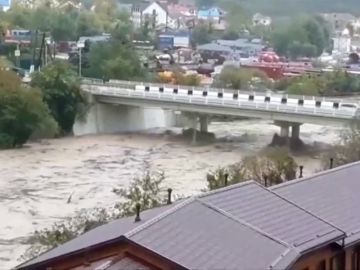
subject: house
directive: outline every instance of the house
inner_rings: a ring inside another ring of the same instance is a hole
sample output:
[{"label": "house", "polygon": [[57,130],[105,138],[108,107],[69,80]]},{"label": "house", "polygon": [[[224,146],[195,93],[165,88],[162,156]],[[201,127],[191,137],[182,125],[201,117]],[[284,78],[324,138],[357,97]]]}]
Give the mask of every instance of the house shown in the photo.
[{"label": "house", "polygon": [[70,1],[58,2],[56,8],[62,10],[72,10],[72,9],[76,10],[80,10],[82,8],[82,4],[80,3],[74,3],[74,1],[72,1],[68,0]]},{"label": "house", "polygon": [[360,215],[358,211],[360,203],[359,189],[360,161],[316,174],[312,176],[291,181],[269,188],[265,187],[254,181],[248,181],[172,203],[170,189],[168,195],[168,204],[161,207],[141,212],[138,204],[136,217],[129,217],[120,219],[94,229],[17,267],[18,270],[47,269],[66,269],[70,270],[95,269],[109,270],[114,269],[217,269],[229,270],[234,269],[311,270],[324,269],[341,270],[360,269]]},{"label": "house", "polygon": [[263,44],[262,40],[256,39],[240,38],[236,40],[217,40],[211,43],[198,46],[197,50],[201,53],[220,54],[224,56],[228,56],[229,59],[239,59],[243,57],[247,58],[252,56],[256,56],[262,51],[263,51],[266,46]]},{"label": "house", "polygon": [[181,32],[182,31],[174,31],[172,32],[168,32],[160,33],[158,36],[158,49],[164,50],[163,49],[184,48],[189,48],[190,46],[190,33],[185,31]]},{"label": "house", "polygon": [[155,1],[150,3],[142,3],[133,5],[131,17],[135,27],[139,27],[147,21],[152,27],[157,28],[160,26],[170,27],[171,28],[175,28],[177,24],[176,20],[170,17],[167,10],[167,7],[159,2]]},{"label": "house", "polygon": [[322,14],[322,16],[325,20],[329,22],[331,29],[334,32],[339,32],[343,31],[346,27],[354,21],[356,20],[356,17],[354,15],[347,13],[324,13],[326,14]]},{"label": "house", "polygon": [[291,203],[295,204],[342,231],[345,233],[345,237],[334,246],[332,250],[323,249],[316,252],[318,258],[322,257],[328,269],[352,269],[356,270],[360,269],[360,217],[358,207],[360,201],[360,197],[355,195],[360,188],[360,183],[359,179],[360,171],[360,163],[356,162],[327,171],[319,173],[310,177],[293,181],[273,187],[270,190],[285,199]]},{"label": "house", "polygon": [[212,21],[220,21],[222,18],[224,14],[223,13],[219,8],[213,7],[212,8],[206,9],[200,9],[198,12],[197,17],[199,20]]},{"label": "house", "polygon": [[5,12],[9,10],[11,6],[11,0],[0,0],[0,9]]},{"label": "house", "polygon": [[169,4],[167,7],[168,12],[170,16],[175,17],[187,17],[192,18],[196,17],[197,14],[196,7],[191,5],[177,4]]},{"label": "house", "polygon": [[206,9],[202,9],[198,11],[197,18],[198,22],[203,23],[210,25],[213,30],[218,31],[225,31],[227,27],[227,23],[226,22],[223,18],[225,13],[221,9],[214,7],[212,8]]},{"label": "house", "polygon": [[218,44],[214,42],[212,43],[210,43],[197,46],[197,51],[202,54],[202,53],[215,54],[228,55],[232,53],[234,51],[231,47],[223,45]]},{"label": "house", "polygon": [[333,53],[331,54],[346,54],[350,53],[351,49],[352,38],[351,37],[348,29],[346,27],[342,32],[337,34],[333,39]]},{"label": "house", "polygon": [[23,44],[27,45],[31,44],[33,36],[33,32],[31,30],[23,29],[14,29],[10,30],[7,30],[5,34],[4,41],[7,44]]},{"label": "house", "polygon": [[177,25],[176,24],[176,29],[180,29],[191,28],[191,25],[188,24],[192,23],[195,20],[197,15],[197,11],[195,7],[191,5],[177,4],[169,4],[167,7],[168,12],[169,16],[175,20]]},{"label": "house", "polygon": [[272,22],[272,20],[269,16],[265,16],[259,13],[256,13],[252,18],[252,22],[254,26],[270,26]]}]

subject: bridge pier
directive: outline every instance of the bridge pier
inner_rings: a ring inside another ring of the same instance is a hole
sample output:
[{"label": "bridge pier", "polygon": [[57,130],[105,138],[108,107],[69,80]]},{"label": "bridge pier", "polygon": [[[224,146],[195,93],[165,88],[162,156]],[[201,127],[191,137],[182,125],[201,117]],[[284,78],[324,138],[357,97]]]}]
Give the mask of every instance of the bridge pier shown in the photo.
[{"label": "bridge pier", "polygon": [[286,122],[284,122],[280,124],[280,136],[284,138],[288,138],[289,136],[289,127],[290,127],[288,123]]},{"label": "bridge pier", "polygon": [[[280,127],[280,136],[276,134],[274,136],[272,141],[271,146],[283,146],[288,145],[291,149],[296,150],[300,149],[303,145],[303,143],[300,138],[300,129],[301,123],[297,123],[284,121],[275,121],[274,124]],[[290,126],[291,128],[291,137],[289,136],[290,134]]]},{"label": "bridge pier", "polygon": [[100,103],[93,97],[90,101],[90,106],[85,116],[81,119],[77,119],[74,125],[73,131],[75,136],[79,136],[93,134],[107,134],[127,132],[135,132],[148,129],[155,128],[171,127],[175,125],[175,117],[174,112],[152,107],[139,107],[128,105],[119,105]]},{"label": "bridge pier", "polygon": [[283,138],[288,138],[289,136],[290,125],[292,125],[288,122],[284,121],[275,121],[274,123],[275,125],[280,127],[280,137]]},{"label": "bridge pier", "polygon": [[299,140],[300,138],[300,125],[302,124],[296,123],[292,123],[292,127],[291,130],[292,128],[291,139],[294,140]]},{"label": "bridge pier", "polygon": [[197,131],[198,121],[198,117],[195,113],[192,118],[193,118],[192,121],[193,122],[192,125],[193,129],[192,140],[192,144],[194,145],[196,144],[197,136]]},{"label": "bridge pier", "polygon": [[207,133],[208,131],[208,127],[209,117],[206,115],[200,115],[200,132],[202,132]]}]

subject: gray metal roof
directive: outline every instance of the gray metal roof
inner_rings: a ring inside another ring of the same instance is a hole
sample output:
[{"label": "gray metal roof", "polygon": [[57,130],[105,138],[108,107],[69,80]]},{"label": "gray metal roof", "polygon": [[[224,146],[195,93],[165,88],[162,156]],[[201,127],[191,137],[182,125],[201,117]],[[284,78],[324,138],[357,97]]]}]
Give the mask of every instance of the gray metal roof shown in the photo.
[{"label": "gray metal roof", "polygon": [[327,222],[320,219],[253,181],[249,181],[185,200],[176,204],[141,212],[141,222],[135,223],[133,217],[120,219],[97,228],[22,265],[20,269],[93,246],[123,237],[160,255],[183,267],[190,269],[238,269],[239,265],[248,270],[269,269],[287,269],[300,256],[307,250],[336,241],[344,236],[343,232]]},{"label": "gray metal roof", "polygon": [[345,241],[345,245],[349,245],[354,243],[360,241],[360,215],[358,213],[360,202],[359,189],[360,191],[360,163],[357,162],[320,173],[310,177],[288,182],[272,188],[272,191],[300,206],[312,213],[325,220],[347,233]]},{"label": "gray metal roof", "polygon": [[[239,220],[232,216],[224,213],[220,210],[199,200],[194,200],[188,201],[176,209],[171,210],[163,216],[156,220],[144,225],[140,228],[126,234],[129,239],[189,269],[240,269],[254,270],[265,269],[282,269],[297,258],[298,254],[296,250]],[[285,266],[282,261],[278,265],[278,258],[285,258]]]},{"label": "gray metal roof", "polygon": [[255,182],[247,182],[247,184],[230,186],[228,189],[223,189],[213,193],[201,197],[201,199],[246,222],[266,232],[289,245],[297,248],[301,251],[305,251],[309,249],[344,236],[343,232],[313,215],[284,199]]},{"label": "gray metal roof", "polygon": [[226,52],[231,53],[233,51],[230,47],[221,45],[214,43],[207,43],[209,44],[200,45],[196,48],[199,50],[215,51],[218,52]]},{"label": "gray metal roof", "polygon": [[135,228],[149,220],[150,220],[166,210],[167,209],[174,206],[172,205],[152,209],[141,212],[141,221],[135,223],[133,217],[122,218],[114,221],[102,226],[100,226],[60,246],[50,250],[31,260],[19,266],[24,267],[49,260],[63,255],[68,254],[109,241],[116,239]]}]

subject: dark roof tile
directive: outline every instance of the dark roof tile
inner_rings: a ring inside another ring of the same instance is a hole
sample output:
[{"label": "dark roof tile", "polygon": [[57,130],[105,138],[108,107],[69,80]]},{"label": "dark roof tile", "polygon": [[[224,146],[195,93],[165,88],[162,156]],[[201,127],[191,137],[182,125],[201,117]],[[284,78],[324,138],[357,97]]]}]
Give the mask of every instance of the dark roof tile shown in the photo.
[{"label": "dark roof tile", "polygon": [[271,190],[280,196],[298,205],[341,230],[345,232],[348,236],[345,240],[346,245],[360,240],[360,215],[353,214],[356,212],[360,204],[360,196],[357,194],[360,189],[360,162],[343,166],[314,175],[310,177],[288,182],[284,184],[272,187]]}]

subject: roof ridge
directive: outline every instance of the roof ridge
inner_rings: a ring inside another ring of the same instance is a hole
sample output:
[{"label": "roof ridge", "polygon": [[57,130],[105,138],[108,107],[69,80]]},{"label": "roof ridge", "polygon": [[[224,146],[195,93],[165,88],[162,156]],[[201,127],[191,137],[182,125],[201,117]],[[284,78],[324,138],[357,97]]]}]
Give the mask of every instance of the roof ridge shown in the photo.
[{"label": "roof ridge", "polygon": [[273,186],[268,189],[272,190],[275,190],[282,187],[291,185],[306,181],[315,180],[312,178],[314,178],[332,173],[338,171],[339,171],[355,166],[360,165],[360,161],[356,161],[358,162],[355,162],[339,166],[332,169],[328,169],[320,172],[314,173],[313,175],[306,177],[296,179],[292,180]]},{"label": "roof ridge", "polygon": [[241,182],[231,185],[230,185],[220,188],[206,192],[207,193],[200,194],[194,197],[201,198],[211,195],[224,192],[230,190],[238,188],[244,186],[252,184],[257,181],[252,180],[249,180]]},{"label": "roof ridge", "polygon": [[297,249],[294,246],[273,236],[257,227],[249,223],[244,220],[239,218],[216,206],[208,202],[206,202],[196,197],[195,201],[199,202],[205,206],[237,222],[251,229],[256,232],[261,234],[266,237],[272,240],[277,242],[282,245],[288,248],[292,248]]},{"label": "roof ridge", "polygon": [[295,252],[299,255],[301,254],[299,249],[296,247],[290,244],[285,242],[253,225],[249,223],[242,219],[238,218],[224,210],[208,202],[206,202],[196,197],[195,201],[196,201],[216,212],[242,225],[243,225],[259,234],[260,234],[267,238],[280,244],[286,248],[269,266],[269,269],[273,269],[273,267],[281,261],[281,259],[285,257],[290,251],[294,251]]},{"label": "roof ridge", "polygon": [[335,229],[341,232],[346,236],[347,235],[346,232],[345,232],[329,221],[320,217],[303,207],[288,199],[284,197],[272,190],[268,188],[266,188],[259,184],[264,190],[266,190],[271,193],[288,203],[309,214],[319,220],[329,225]]},{"label": "roof ridge", "polygon": [[191,198],[187,199],[186,200],[163,212],[151,219],[136,227],[123,235],[128,238],[135,235],[136,234],[150,226],[156,223],[166,217],[170,215],[180,209],[189,204],[195,200],[195,197],[189,197]]}]

